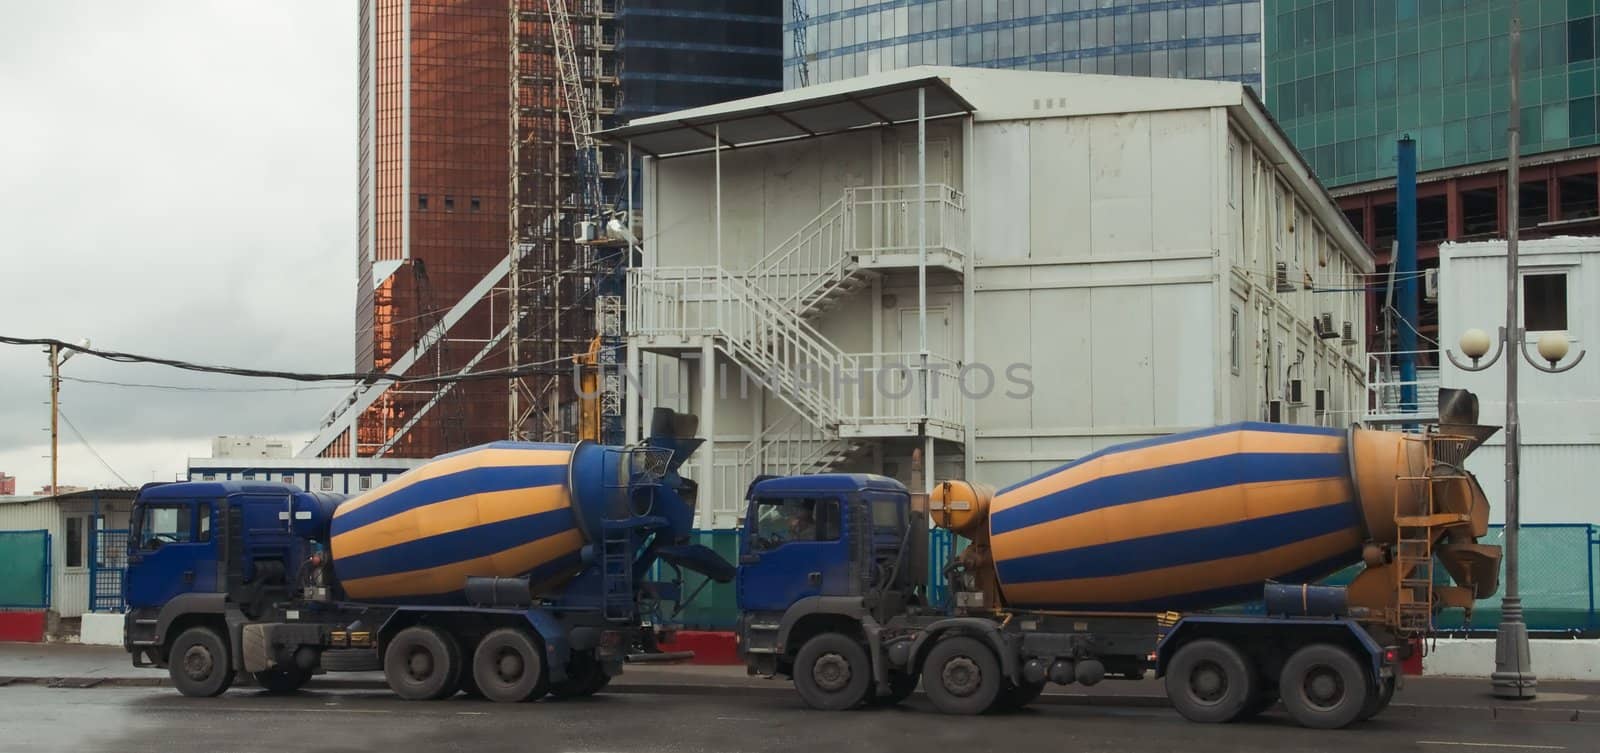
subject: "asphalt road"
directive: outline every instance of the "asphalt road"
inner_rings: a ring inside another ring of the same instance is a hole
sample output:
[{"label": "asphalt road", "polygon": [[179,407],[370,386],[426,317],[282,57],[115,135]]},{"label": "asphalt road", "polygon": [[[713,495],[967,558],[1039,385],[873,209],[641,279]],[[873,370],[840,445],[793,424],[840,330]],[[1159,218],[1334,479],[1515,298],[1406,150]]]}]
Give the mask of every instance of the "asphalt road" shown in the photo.
[{"label": "asphalt road", "polygon": [[611,694],[580,701],[503,705],[461,698],[440,702],[405,702],[379,691],[304,692],[287,698],[238,689],[216,699],[187,699],[165,688],[54,689],[40,686],[0,687],[0,751],[115,751],[119,753],[327,752],[406,753],[435,750],[600,753],[633,751],[701,753],[755,751],[964,753],[971,751],[1069,751],[1073,753],[1294,753],[1316,751],[1421,751],[1425,753],[1537,753],[1541,751],[1596,751],[1600,726],[1580,723],[1522,723],[1393,717],[1337,732],[1304,730],[1276,714],[1243,725],[1194,726],[1168,710],[1043,706],[1018,713],[971,718],[941,717],[916,698],[901,708],[834,713],[812,712],[788,696],[700,697],[689,695]]}]

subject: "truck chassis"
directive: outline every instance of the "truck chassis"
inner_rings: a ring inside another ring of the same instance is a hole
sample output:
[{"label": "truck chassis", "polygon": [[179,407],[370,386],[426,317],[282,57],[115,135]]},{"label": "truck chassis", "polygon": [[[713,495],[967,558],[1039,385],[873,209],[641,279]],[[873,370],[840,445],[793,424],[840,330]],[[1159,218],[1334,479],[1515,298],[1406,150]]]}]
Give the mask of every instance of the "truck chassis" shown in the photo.
[{"label": "truck chassis", "polygon": [[1022,707],[1035,700],[1049,683],[1093,685],[1105,679],[1140,679],[1150,672],[1164,679],[1167,695],[1178,712],[1194,722],[1225,723],[1257,715],[1280,700],[1297,723],[1314,728],[1336,728],[1373,717],[1389,703],[1398,682],[1399,648],[1381,646],[1378,634],[1352,619],[1202,615],[1142,615],[1023,611],[967,615],[901,614],[879,623],[859,599],[819,597],[780,613],[748,613],[739,624],[740,648],[751,674],[791,677],[801,698],[812,708],[836,710],[903,701],[919,684],[935,707],[943,713],[974,714]]}]

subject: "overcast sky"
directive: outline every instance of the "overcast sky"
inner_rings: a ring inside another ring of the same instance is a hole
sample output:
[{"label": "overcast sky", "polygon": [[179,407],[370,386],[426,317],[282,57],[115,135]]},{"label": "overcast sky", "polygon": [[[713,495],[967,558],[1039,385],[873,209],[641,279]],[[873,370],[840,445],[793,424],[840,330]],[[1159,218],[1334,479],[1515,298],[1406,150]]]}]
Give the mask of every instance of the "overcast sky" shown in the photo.
[{"label": "overcast sky", "polygon": [[[0,33],[0,335],[91,339],[96,347],[232,365],[325,372],[351,370],[356,218],[356,11],[353,3],[318,0],[248,3],[187,0],[9,3]],[[134,484],[181,474],[187,456],[208,456],[211,435],[247,433],[306,440],[341,391],[190,393],[67,382],[62,385],[62,411],[112,468]],[[47,360],[34,348],[0,346],[0,470],[17,476],[23,494],[48,483]],[[105,362],[79,355],[62,368],[67,378],[231,388],[293,387],[296,383],[248,380]],[[62,426],[61,483],[110,486],[118,480]]]}]

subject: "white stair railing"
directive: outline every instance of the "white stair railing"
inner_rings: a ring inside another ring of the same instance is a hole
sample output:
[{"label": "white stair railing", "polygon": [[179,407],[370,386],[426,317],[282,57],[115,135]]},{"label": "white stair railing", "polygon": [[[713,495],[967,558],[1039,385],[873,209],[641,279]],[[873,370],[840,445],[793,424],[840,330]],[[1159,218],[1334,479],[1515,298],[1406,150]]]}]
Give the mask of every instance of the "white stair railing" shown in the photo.
[{"label": "white stair railing", "polygon": [[844,198],[841,197],[758,260],[745,274],[750,281],[778,301],[787,303],[813,284],[816,278],[838,268],[849,259],[851,252],[847,244],[849,234],[845,232],[844,213]]},{"label": "white stair railing", "polygon": [[681,338],[708,336],[782,400],[818,428],[834,430],[838,425],[841,400],[838,375],[852,373],[856,368],[851,357],[843,353],[800,316],[784,308],[741,276],[707,267],[639,268],[630,270],[629,327],[636,335]]}]

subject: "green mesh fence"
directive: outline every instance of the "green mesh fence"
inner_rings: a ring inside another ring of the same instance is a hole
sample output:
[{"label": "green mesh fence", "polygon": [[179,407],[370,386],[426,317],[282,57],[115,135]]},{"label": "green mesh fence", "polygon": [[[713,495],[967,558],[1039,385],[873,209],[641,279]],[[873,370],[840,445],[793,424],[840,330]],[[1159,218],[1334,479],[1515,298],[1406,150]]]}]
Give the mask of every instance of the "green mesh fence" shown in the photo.
[{"label": "green mesh fence", "polygon": [[[1600,613],[1597,609],[1597,586],[1600,582],[1600,526],[1580,524],[1539,524],[1523,526],[1520,541],[1520,587],[1526,622],[1531,630],[1592,632],[1600,629]],[[734,584],[710,583],[672,618],[674,603],[663,604],[663,615],[671,622],[693,629],[732,629],[738,616],[738,607]],[[1439,630],[1493,630],[1500,619],[1500,594],[1477,603],[1469,622],[1461,609],[1445,610],[1435,621]],[[947,591],[941,573],[949,542],[948,531],[931,531],[930,552],[929,595],[936,606],[945,606]],[[696,541],[713,549],[730,562],[737,562],[739,531],[732,530],[696,532]],[[1340,571],[1321,581],[1329,585],[1347,585],[1362,568],[1359,564]],[[1258,602],[1216,609],[1223,613],[1262,613]],[[1503,526],[1494,525],[1481,543],[1503,545]],[[705,579],[701,576],[685,572],[685,595],[690,594]],[[653,577],[664,580],[670,573],[659,564]],[[1436,577],[1442,584],[1448,580],[1442,567],[1436,567]]]},{"label": "green mesh fence", "polygon": [[21,608],[46,608],[49,604],[49,590],[50,536],[46,530],[27,531],[0,531],[0,607]]},{"label": "green mesh fence", "polygon": [[[688,629],[711,630],[730,630],[734,628],[739,614],[735,583],[717,584],[698,574],[684,570],[682,574],[684,603],[666,602],[661,603],[661,616],[669,623]],[[738,530],[710,530],[694,532],[690,543],[698,543],[714,550],[730,563],[737,563],[739,534]],[[670,580],[673,574],[671,568],[658,562],[651,571],[653,579],[664,581]]]}]

